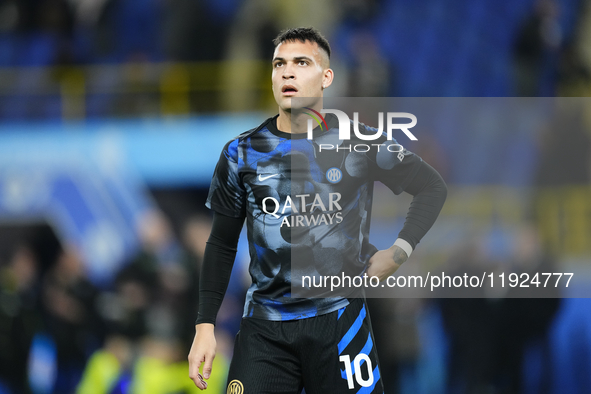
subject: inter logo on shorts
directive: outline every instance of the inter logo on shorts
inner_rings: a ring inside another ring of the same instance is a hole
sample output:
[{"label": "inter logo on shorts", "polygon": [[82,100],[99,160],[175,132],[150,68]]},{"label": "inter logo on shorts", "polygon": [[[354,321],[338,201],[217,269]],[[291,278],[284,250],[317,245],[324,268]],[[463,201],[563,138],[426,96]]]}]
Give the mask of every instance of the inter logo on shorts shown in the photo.
[{"label": "inter logo on shorts", "polygon": [[242,383],[238,380],[232,380],[228,385],[227,390],[227,394],[244,394],[244,388]]},{"label": "inter logo on shorts", "polygon": [[341,180],[342,176],[342,171],[338,168],[334,167],[329,169],[326,173],[326,177],[329,182],[335,184],[333,183],[337,183]]}]

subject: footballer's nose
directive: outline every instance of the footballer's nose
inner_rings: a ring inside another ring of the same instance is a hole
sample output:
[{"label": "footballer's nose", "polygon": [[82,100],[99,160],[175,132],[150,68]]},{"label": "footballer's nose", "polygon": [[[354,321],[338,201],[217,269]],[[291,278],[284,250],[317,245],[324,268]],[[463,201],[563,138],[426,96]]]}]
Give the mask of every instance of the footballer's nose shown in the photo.
[{"label": "footballer's nose", "polygon": [[291,66],[290,65],[286,65],[283,72],[283,79],[287,80],[288,79],[293,79],[295,78],[295,74],[293,71]]}]

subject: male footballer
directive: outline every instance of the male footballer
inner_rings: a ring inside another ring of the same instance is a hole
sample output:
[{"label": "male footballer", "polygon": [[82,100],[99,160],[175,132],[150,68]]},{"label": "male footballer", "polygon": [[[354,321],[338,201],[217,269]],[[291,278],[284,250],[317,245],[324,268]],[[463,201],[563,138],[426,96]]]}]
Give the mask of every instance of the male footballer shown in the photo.
[{"label": "male footballer", "polygon": [[[295,270],[294,258],[308,263],[307,269],[314,274],[346,272],[356,275],[365,274],[384,280],[394,273],[410,254],[435,221],[445,201],[447,189],[439,174],[418,156],[406,150],[394,152],[386,148],[360,152],[347,148],[348,144],[363,141],[356,132],[349,141],[338,140],[339,125],[336,116],[326,116],[326,124],[313,130],[313,139],[304,131],[308,116],[292,107],[293,98],[303,98],[309,111],[322,111],[323,91],[333,83],[334,74],[330,67],[330,45],[315,28],[295,28],[282,31],[274,41],[275,47],[272,62],[272,89],[280,113],[228,142],[223,149],[212,180],[207,205],[213,212],[213,226],[205,251],[201,277],[199,307],[194,340],[189,355],[189,375],[197,387],[206,390],[216,350],[214,331],[215,320],[227,287],[235,257],[239,235],[246,218],[251,263],[249,268],[252,284],[247,293],[242,322],[236,339],[228,379],[228,394],[255,394],[300,393],[304,388],[307,394],[350,393],[384,393],[369,316],[364,298],[345,294],[321,298],[291,298],[292,284],[301,282],[302,266]],[[379,250],[369,243],[369,226],[374,181],[380,181],[396,194],[406,192],[414,196],[404,225],[390,249]],[[397,143],[373,128],[359,124],[359,133],[376,136],[374,143],[387,147]],[[319,142],[331,141],[332,148],[320,150]],[[203,363],[203,377],[198,371]]]}]

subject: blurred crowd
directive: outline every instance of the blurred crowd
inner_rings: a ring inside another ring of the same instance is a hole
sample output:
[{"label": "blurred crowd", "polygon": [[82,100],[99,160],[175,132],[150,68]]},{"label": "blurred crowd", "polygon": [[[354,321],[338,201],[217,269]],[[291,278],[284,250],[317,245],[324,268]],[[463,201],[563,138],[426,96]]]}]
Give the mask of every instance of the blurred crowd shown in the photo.
[{"label": "blurred crowd", "polygon": [[[53,239],[55,255],[47,265],[41,263],[49,257],[47,247],[39,257],[39,248],[24,241],[14,247],[0,266],[0,393],[104,393],[190,393],[198,391],[188,377],[187,355],[193,338],[198,305],[199,269],[210,226],[208,215],[190,217],[184,224],[180,238],[175,236],[167,218],[160,211],[149,211],[139,225],[143,248],[117,273],[112,284],[101,289],[88,280],[83,264],[76,250]],[[210,382],[211,392],[222,392],[231,348],[231,338],[237,331],[245,288],[241,288],[239,283],[230,290],[222,308],[217,326],[218,352],[214,366],[216,373]]]},{"label": "blurred crowd", "polygon": [[[206,94],[216,98],[217,107],[190,107],[194,111],[229,111],[253,110],[247,104],[257,92],[252,90],[268,78],[253,61],[268,61],[273,49],[272,40],[281,28],[297,25],[317,26],[330,39],[334,54],[333,65],[338,76],[328,94],[343,97],[418,96],[534,96],[579,95],[588,84],[591,59],[588,48],[591,9],[589,0],[522,0],[501,4],[452,0],[445,8],[437,0],[429,0],[420,4],[406,1],[370,0],[276,2],[264,0],[5,0],[0,3],[0,67],[45,66],[66,66],[176,62],[209,62],[217,65],[217,69],[208,71],[208,78],[217,81]],[[84,87],[85,94],[104,93],[114,80],[128,77],[131,92],[146,77],[144,91],[156,82],[146,70],[126,76],[106,74],[94,81],[92,74]],[[35,88],[26,84],[4,81],[0,86],[16,95],[37,94]],[[96,111],[99,116],[126,115],[110,110]],[[61,72],[55,71],[48,77],[61,80]],[[215,86],[234,87],[218,93]],[[185,76],[178,81],[190,84],[190,78]],[[456,23],[457,18],[465,18],[468,23]],[[503,32],[497,31],[498,24],[505,24]]]}]

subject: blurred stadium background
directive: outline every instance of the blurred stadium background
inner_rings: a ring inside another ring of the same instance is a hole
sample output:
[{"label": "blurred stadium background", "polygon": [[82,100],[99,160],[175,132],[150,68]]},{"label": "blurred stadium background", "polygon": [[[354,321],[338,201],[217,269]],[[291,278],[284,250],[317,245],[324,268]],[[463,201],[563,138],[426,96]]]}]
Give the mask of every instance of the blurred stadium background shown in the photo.
[{"label": "blurred stadium background", "polygon": [[[203,205],[220,149],[228,139],[256,125],[276,111],[270,88],[271,40],[281,28],[312,24],[328,37],[334,52],[332,64],[338,77],[328,93],[336,97],[587,97],[591,91],[591,2],[587,0],[322,0],[1,0],[0,5],[0,393],[155,393],[196,393],[187,375],[186,357],[192,338],[198,300],[198,271],[211,217]],[[415,254],[414,261],[446,261],[453,270],[473,263],[510,271],[552,266],[588,279],[591,250],[590,123],[588,100],[577,99],[568,118],[516,135],[494,128],[494,117],[488,132],[449,136],[450,126],[422,136],[411,148],[441,172],[451,190],[440,220]],[[591,393],[591,303],[587,298],[525,299],[484,298],[447,300],[370,300],[387,393]],[[218,355],[209,392],[221,393],[247,283],[248,256],[242,243],[229,291],[218,319]],[[401,225],[405,207],[373,213]]]}]

